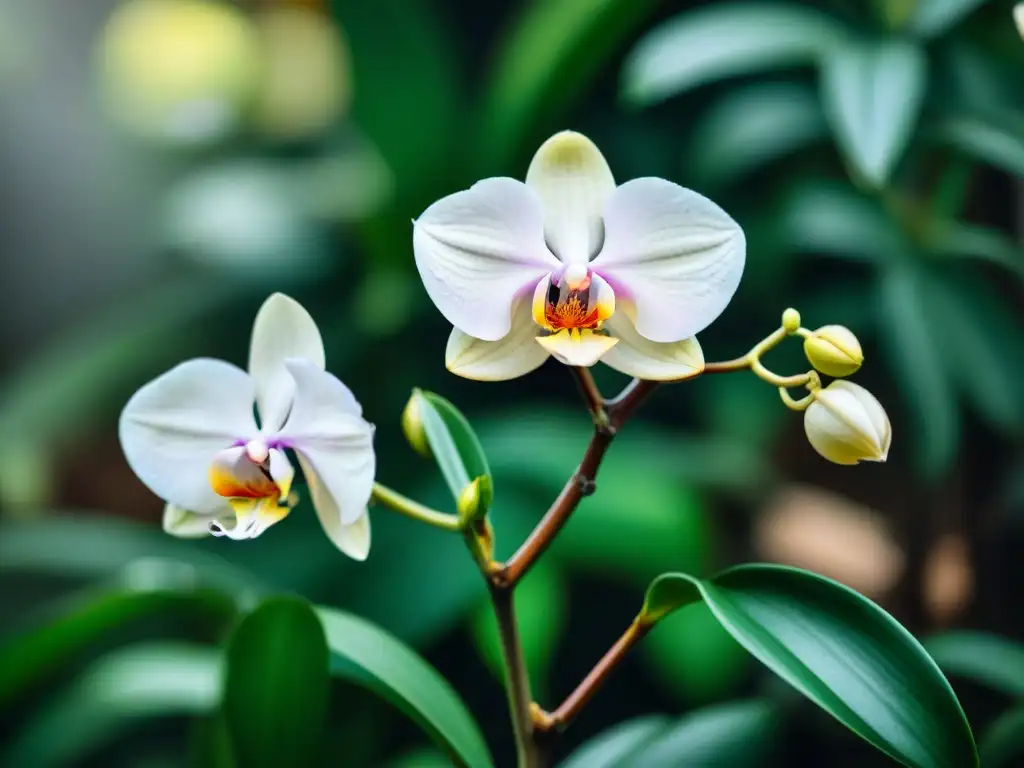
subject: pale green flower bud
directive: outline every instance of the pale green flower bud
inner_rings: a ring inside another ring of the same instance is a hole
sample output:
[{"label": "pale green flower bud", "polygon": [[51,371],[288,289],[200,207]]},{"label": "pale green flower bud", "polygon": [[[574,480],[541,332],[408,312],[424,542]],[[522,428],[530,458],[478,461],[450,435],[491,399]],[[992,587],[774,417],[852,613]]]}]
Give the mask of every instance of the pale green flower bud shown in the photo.
[{"label": "pale green flower bud", "polygon": [[859,369],[863,362],[863,354],[859,341],[849,329],[839,325],[829,325],[818,329],[805,339],[804,344],[805,355],[813,367],[820,372],[837,378],[851,375]]},{"label": "pale green flower bud", "polygon": [[828,387],[813,392],[814,401],[805,410],[804,425],[808,440],[817,452],[831,462],[844,465],[853,465],[863,461],[885,462],[891,442],[891,425],[883,407],[873,395],[861,386],[847,381],[834,381]]},{"label": "pale green flower bud", "polygon": [[414,390],[402,414],[401,425],[406,438],[410,445],[416,452],[429,459],[432,455],[425,431],[422,416],[422,396],[419,390]]},{"label": "pale green flower bud", "polygon": [[801,326],[801,317],[799,312],[793,308],[787,308],[782,315],[782,323],[784,330],[788,333],[794,333]]},{"label": "pale green flower bud", "polygon": [[493,484],[490,476],[482,475],[474,480],[464,488],[457,501],[457,511],[461,520],[478,520],[486,516],[493,500]]}]

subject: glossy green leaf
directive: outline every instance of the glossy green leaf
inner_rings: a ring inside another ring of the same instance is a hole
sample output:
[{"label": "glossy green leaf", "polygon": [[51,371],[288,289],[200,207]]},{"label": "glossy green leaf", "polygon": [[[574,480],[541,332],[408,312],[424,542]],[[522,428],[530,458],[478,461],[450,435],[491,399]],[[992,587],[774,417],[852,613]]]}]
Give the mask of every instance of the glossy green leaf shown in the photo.
[{"label": "glossy green leaf", "polygon": [[882,209],[877,200],[861,194],[846,184],[813,182],[798,186],[784,201],[778,224],[783,241],[793,248],[814,253],[838,256],[858,261],[886,263],[895,259],[907,248],[904,239],[895,221]]},{"label": "glossy green leaf", "polygon": [[702,116],[694,130],[692,143],[686,154],[687,167],[700,179],[719,184],[733,182],[767,163],[791,153],[826,136],[827,130],[817,95],[807,87],[790,83],[759,84],[729,92]]},{"label": "glossy green leaf", "polygon": [[1024,644],[998,635],[974,631],[960,630],[933,636],[924,643],[925,647],[939,666],[949,675],[968,679],[1015,697],[1024,698]]},{"label": "glossy green leaf", "polygon": [[684,764],[688,768],[752,768],[769,764],[772,744],[778,731],[780,717],[769,702],[758,700],[730,702],[694,711],[667,728],[650,743],[639,747],[632,759],[623,763],[621,768],[676,768]]},{"label": "glossy green leaf", "polygon": [[939,127],[939,134],[947,144],[976,159],[1013,175],[1024,176],[1024,136],[1018,127],[1014,129],[997,123],[974,118],[959,118],[948,122]]},{"label": "glossy green leaf", "polygon": [[278,766],[286,764],[313,764],[317,762],[323,736],[330,687],[329,654],[323,627],[312,607],[304,600],[293,597],[270,597],[241,621],[227,642],[223,706],[225,721],[234,751],[242,766]]},{"label": "glossy green leaf", "polygon": [[1024,277],[1024,250],[1001,230],[959,221],[936,222],[929,233],[929,252],[945,257],[969,259],[990,263],[1014,273],[1019,277]]},{"label": "glossy green leaf", "polygon": [[923,648],[897,621],[871,601],[832,580],[792,567],[758,564],[732,568],[704,581],[684,574],[665,574],[650,585],[643,613],[652,620],[703,598],[726,630],[766,666],[865,740],[900,762],[919,768],[965,768],[979,764],[970,727],[951,687]]},{"label": "glossy green leaf", "polygon": [[622,768],[625,760],[635,755],[667,728],[670,721],[665,715],[645,715],[618,724],[602,732],[589,740],[575,750],[566,760],[559,764],[559,768]]},{"label": "glossy green leaf", "polygon": [[173,585],[163,583],[150,586],[142,585],[126,590],[92,592],[72,598],[49,610],[34,627],[8,637],[0,647],[0,710],[62,669],[106,636],[126,627],[138,625],[148,619],[178,617],[196,618],[213,629],[226,624],[235,614],[235,602],[221,593],[183,584]]},{"label": "glossy green leaf", "polygon": [[486,745],[476,723],[457,693],[437,671],[407,646],[379,628],[355,615],[321,606],[318,612],[326,634],[331,653],[331,671],[334,675],[370,689],[405,713],[460,765],[469,768],[491,768],[492,762]]},{"label": "glossy green leaf", "polygon": [[835,19],[807,6],[777,3],[730,2],[713,4],[701,9],[684,13],[659,26],[642,39],[630,55],[624,67],[622,87],[625,97],[635,104],[650,104],[708,82],[769,68],[813,63],[845,38],[845,31]]},{"label": "glossy green leaf", "polygon": [[932,37],[940,35],[985,3],[988,0],[916,0],[910,26],[912,31],[924,37]]},{"label": "glossy green leaf", "polygon": [[910,140],[921,107],[927,84],[927,63],[924,52],[912,43],[896,40],[868,43],[851,43],[832,50],[825,59],[821,79],[823,105],[841,149],[858,174],[873,186],[884,186]]},{"label": "glossy green leaf", "polygon": [[974,296],[972,286],[951,276],[947,279],[937,278],[929,281],[930,294],[928,298],[937,335],[942,339],[942,359],[952,380],[957,383],[966,398],[995,431],[1013,434],[1024,430],[1024,398],[1021,394],[1020,377],[1024,372],[1024,344],[1020,341],[1018,323],[1014,323],[1001,332],[991,327],[992,318],[986,305],[1000,301],[986,286],[984,295]]},{"label": "glossy green leaf", "polygon": [[924,284],[928,277],[912,264],[895,265],[883,275],[880,284],[879,317],[883,350],[897,379],[911,418],[916,461],[919,470],[927,477],[935,477],[950,465],[956,454],[961,426],[954,392],[942,358],[942,341],[932,320],[931,308],[926,304],[928,291]]},{"label": "glossy green leaf", "polygon": [[1024,705],[1020,705],[1000,715],[985,731],[980,741],[979,749],[982,765],[986,768],[1010,768],[1019,764],[1024,758]]},{"label": "glossy green leaf", "polygon": [[483,476],[492,477],[481,443],[466,418],[447,400],[431,392],[416,390],[413,397],[420,397],[420,414],[430,450],[442,473],[454,498],[458,499],[461,493],[473,479]]},{"label": "glossy green leaf", "polygon": [[218,649],[184,644],[154,643],[132,646],[112,652],[94,663],[69,686],[41,708],[3,752],[3,764],[30,766],[37,768],[86,764],[95,751],[141,721],[155,717],[204,714],[213,711],[220,700],[221,682],[221,658]]},{"label": "glossy green leaf", "polygon": [[477,135],[484,169],[508,168],[533,139],[542,140],[542,134],[559,126],[577,99],[592,82],[599,71],[643,22],[657,3],[652,0],[532,0],[510,27],[496,54],[493,69],[485,85],[480,127]]},{"label": "glossy green leaf", "polygon": [[669,621],[661,622],[644,640],[639,650],[656,680],[679,699],[690,704],[702,704],[727,698],[745,678],[750,668],[750,657],[745,651],[720,624],[704,603],[697,603],[678,611]]},{"label": "glossy green leaf", "polygon": [[[515,591],[514,598],[522,648],[534,693],[540,696],[547,688],[548,675],[559,642],[565,629],[568,605],[567,583],[556,567],[542,560],[530,571]],[[503,680],[504,672],[498,628],[489,599],[479,607],[472,623],[473,638],[483,660],[499,680]]]}]

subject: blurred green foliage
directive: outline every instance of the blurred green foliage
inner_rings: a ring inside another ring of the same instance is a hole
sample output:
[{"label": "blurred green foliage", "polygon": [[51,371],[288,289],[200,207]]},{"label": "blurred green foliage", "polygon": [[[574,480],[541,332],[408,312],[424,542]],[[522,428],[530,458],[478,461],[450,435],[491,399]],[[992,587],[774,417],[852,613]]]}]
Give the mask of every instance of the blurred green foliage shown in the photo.
[{"label": "blurred green foliage", "polygon": [[[573,127],[601,145],[619,180],[652,173],[708,193],[742,224],[749,240],[747,271],[740,292],[722,319],[701,335],[708,359],[725,359],[746,351],[790,304],[809,324],[846,323],[863,340],[870,388],[888,405],[896,438],[888,465],[839,476],[806,446],[773,392],[741,376],[681,384],[661,391],[615,443],[600,476],[600,492],[586,500],[518,597],[534,687],[553,706],[591,666],[634,615],[644,584],[664,569],[702,575],[749,557],[751,519],[774,490],[793,479],[834,486],[879,509],[897,530],[913,564],[887,606],[917,633],[930,627],[921,596],[925,556],[940,532],[966,536],[977,575],[976,598],[961,620],[1005,636],[1010,649],[935,652],[960,691],[960,677],[973,681],[964,700],[983,749],[1011,766],[1023,747],[1014,659],[1024,632],[1014,596],[1023,585],[1024,496],[1019,492],[1024,427],[1020,179],[1024,177],[1024,49],[1006,0],[822,0],[820,3],[533,0],[489,5],[454,0],[237,1],[253,25],[270,4],[316,14],[345,43],[352,109],[314,133],[267,137],[250,114],[213,143],[133,137],[65,96],[83,70],[100,85],[94,50],[113,3],[55,0],[0,8],[0,100],[12,135],[4,157],[25,157],[4,183],[22,239],[0,232],[0,246],[12,261],[0,383],[0,765],[220,764],[225,735],[213,712],[221,696],[219,641],[265,591],[283,591],[363,617],[424,652],[465,700],[500,766],[510,763],[507,717],[495,672],[497,650],[481,586],[458,538],[373,509],[374,550],[360,565],[340,559],[303,506],[262,539],[179,542],[159,533],[159,508],[125,468],[114,438],[116,413],[140,384],[189,355],[243,361],[252,311],[271,289],[295,294],[321,323],[330,366],[359,396],[376,425],[381,480],[438,509],[454,510],[442,475],[403,444],[398,416],[413,386],[437,390],[471,416],[495,484],[492,513],[499,556],[509,555],[537,521],[579,460],[591,427],[566,375],[555,363],[520,381],[489,385],[454,380],[442,367],[447,328],[425,298],[412,262],[409,221],[438,198],[490,174],[522,177],[534,146],[556,129]],[[598,738],[627,750],[643,741],[671,762],[682,748],[696,764],[820,764],[822,754],[838,753],[836,765],[884,764],[814,718],[785,718],[791,702],[763,689],[749,659],[700,606],[659,627],[569,734],[560,756],[614,723]],[[397,701],[397,710],[362,694],[384,684],[333,670],[327,732],[346,735],[324,753],[340,764],[446,765],[401,712],[436,737],[432,717],[450,718],[477,759],[485,752],[454,697],[448,710]],[[57,150],[139,160],[146,177],[89,176],[81,181],[100,198],[108,186],[152,201],[153,221],[131,222],[129,207],[106,209],[87,229],[70,217],[52,219],[82,203],[78,167]],[[67,123],[91,126],[49,145],[26,92],[69,106]],[[135,271],[103,258],[119,230],[138,224],[147,233]],[[57,228],[76,255],[73,269],[30,249]],[[19,282],[32,268],[51,276],[36,296]],[[70,183],[33,185],[56,165]],[[610,393],[622,377],[597,370],[598,381]],[[721,700],[756,693],[763,700],[721,704]],[[803,365],[780,350],[781,369]],[[60,323],[43,319],[58,304]]]}]

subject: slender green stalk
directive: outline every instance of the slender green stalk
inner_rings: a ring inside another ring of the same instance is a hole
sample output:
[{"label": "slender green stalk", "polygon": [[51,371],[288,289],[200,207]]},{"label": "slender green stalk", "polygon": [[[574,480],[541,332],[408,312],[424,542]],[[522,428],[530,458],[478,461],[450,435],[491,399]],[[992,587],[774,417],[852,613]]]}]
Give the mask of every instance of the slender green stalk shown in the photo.
[{"label": "slender green stalk", "polygon": [[393,510],[411,518],[438,528],[454,532],[462,531],[462,525],[458,517],[454,515],[440,512],[419,503],[401,494],[378,483],[374,483],[372,498],[383,505]]}]

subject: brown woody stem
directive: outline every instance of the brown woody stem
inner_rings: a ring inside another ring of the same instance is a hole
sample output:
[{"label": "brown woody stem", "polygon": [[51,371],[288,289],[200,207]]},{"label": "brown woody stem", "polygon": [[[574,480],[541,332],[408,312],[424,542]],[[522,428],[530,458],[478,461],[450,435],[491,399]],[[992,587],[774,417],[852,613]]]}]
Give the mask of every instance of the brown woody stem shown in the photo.
[{"label": "brown woody stem", "polygon": [[553,713],[546,713],[541,710],[533,710],[534,726],[539,732],[561,731],[574,719],[585,705],[591,699],[630,650],[635,645],[649,632],[653,625],[634,621],[574,690]]}]

